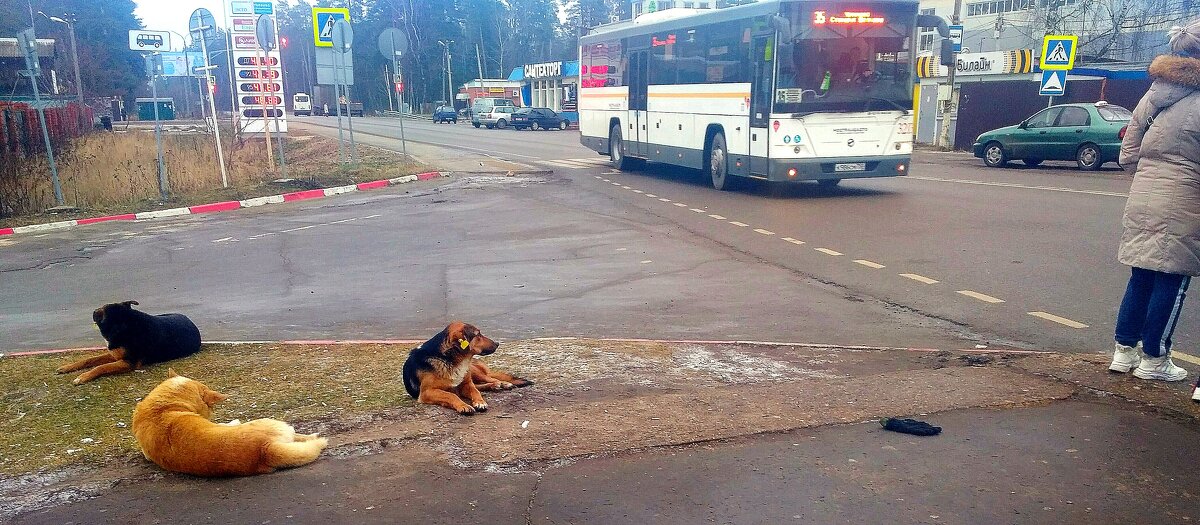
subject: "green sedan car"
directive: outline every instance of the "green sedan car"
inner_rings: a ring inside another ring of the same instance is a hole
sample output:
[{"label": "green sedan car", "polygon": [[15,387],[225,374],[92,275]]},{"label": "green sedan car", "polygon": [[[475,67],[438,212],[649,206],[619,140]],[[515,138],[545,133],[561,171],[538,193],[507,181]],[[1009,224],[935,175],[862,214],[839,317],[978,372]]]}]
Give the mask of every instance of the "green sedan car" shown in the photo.
[{"label": "green sedan car", "polygon": [[1091,104],[1067,104],[1050,107],[1037,113],[1019,124],[990,131],[979,136],[973,147],[975,157],[982,158],[988,167],[1003,167],[1011,160],[1020,160],[1027,166],[1037,166],[1046,160],[1075,161],[1082,170],[1097,170],[1105,163],[1118,161],[1121,143],[1132,115],[1126,108],[1101,102]]}]

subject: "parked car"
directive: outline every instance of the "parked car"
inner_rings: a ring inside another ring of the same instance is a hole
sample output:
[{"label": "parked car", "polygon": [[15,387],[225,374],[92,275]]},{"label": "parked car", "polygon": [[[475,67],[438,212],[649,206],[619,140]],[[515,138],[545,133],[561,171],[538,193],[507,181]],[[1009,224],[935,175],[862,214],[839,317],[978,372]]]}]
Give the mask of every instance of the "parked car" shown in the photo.
[{"label": "parked car", "polygon": [[552,110],[547,108],[520,108],[512,114],[512,127],[519,130],[528,129],[534,130],[547,129],[551,129],[566,130],[569,126],[570,122]]},{"label": "parked car", "polygon": [[516,107],[512,100],[502,98],[488,97],[476,98],[471,107],[471,117],[474,127],[478,128],[485,124],[481,120],[496,107],[501,106]]},{"label": "parked car", "polygon": [[1011,160],[1018,159],[1028,166],[1037,166],[1047,160],[1075,161],[1081,170],[1096,170],[1106,163],[1118,161],[1121,143],[1132,115],[1128,109],[1101,101],[1093,104],[1067,104],[1050,107],[1035,114],[1019,124],[990,131],[979,136],[974,145],[974,156],[982,158],[988,167],[1002,167]]},{"label": "parked car", "polygon": [[511,106],[495,106],[491,111],[480,116],[479,119],[480,124],[485,126],[489,129],[499,128],[504,129],[511,123],[512,115],[518,108]]},{"label": "parked car", "polygon": [[435,111],[433,115],[433,123],[452,122],[457,124],[458,120],[458,114],[453,107],[447,106],[439,106]]}]

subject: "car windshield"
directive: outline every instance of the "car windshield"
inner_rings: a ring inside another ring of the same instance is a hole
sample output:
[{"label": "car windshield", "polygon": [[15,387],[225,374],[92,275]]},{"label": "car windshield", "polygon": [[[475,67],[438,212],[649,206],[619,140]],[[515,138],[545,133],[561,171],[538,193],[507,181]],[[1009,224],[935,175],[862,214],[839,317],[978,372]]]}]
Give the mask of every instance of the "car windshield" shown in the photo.
[{"label": "car windshield", "polygon": [[782,13],[791,23],[796,38],[779,46],[774,111],[784,113],[910,109],[913,105],[911,35],[914,22],[903,15],[903,10],[880,4],[868,4],[848,13],[816,2],[786,3]]},{"label": "car windshield", "polygon": [[1104,120],[1111,122],[1120,122],[1132,120],[1132,115],[1131,111],[1121,106],[1108,105],[1106,106],[1098,106],[1097,111]]}]

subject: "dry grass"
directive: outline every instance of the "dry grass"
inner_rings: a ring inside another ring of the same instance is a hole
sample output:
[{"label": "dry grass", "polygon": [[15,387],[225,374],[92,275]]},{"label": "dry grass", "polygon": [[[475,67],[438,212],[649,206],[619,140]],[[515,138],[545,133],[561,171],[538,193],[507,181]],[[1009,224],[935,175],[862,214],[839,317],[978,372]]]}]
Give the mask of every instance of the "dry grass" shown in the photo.
[{"label": "dry grass", "polygon": [[[218,421],[271,417],[294,423],[377,413],[393,407],[413,405],[398,379],[408,347],[373,345],[346,347],[260,345],[219,346],[209,345],[198,355],[169,363],[176,370],[232,397],[216,407],[214,419]],[[65,355],[5,358],[0,361],[0,477],[56,469],[75,464],[101,464],[112,461],[124,462],[141,457],[129,426],[135,403],[166,377],[168,365],[153,365],[147,371],[103,378],[81,386],[71,385],[72,375],[55,375],[54,368],[83,357],[79,352]]]},{"label": "dry grass", "polygon": [[[268,166],[265,141],[260,138],[238,142],[226,140],[225,153],[232,168],[229,172],[230,188],[223,188],[213,137],[198,133],[164,135],[164,159],[172,197],[168,203],[159,202],[156,146],[153,132],[133,130],[120,133],[95,133],[82,138],[61,152],[58,164],[66,204],[82,209],[83,213],[48,216],[34,215],[54,205],[52,186],[45,157],[26,159],[16,171],[0,177],[0,200],[9,210],[0,209],[0,216],[15,215],[0,221],[0,227],[92,216],[100,212],[114,213],[144,211],[159,208],[210,202],[214,199],[242,199],[296,190],[263,184],[280,177],[278,166]],[[306,180],[311,187],[324,187],[397,177],[429,170],[398,154],[376,148],[362,147],[362,162],[353,166],[338,166],[337,140],[293,133],[284,144],[289,178]]]}]

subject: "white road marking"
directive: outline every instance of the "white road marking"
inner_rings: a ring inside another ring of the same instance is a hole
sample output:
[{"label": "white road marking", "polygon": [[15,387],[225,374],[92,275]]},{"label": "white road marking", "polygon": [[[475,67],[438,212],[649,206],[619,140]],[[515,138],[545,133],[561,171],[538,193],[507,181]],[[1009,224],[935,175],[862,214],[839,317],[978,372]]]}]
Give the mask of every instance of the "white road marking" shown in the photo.
[{"label": "white road marking", "polygon": [[764,235],[771,236],[775,235],[775,233],[771,231],[763,229],[755,229],[754,231],[757,233]]},{"label": "white road marking", "polygon": [[1077,329],[1088,328],[1088,325],[1069,319],[1045,312],[1035,311],[1033,312],[1028,312],[1029,315]]},{"label": "white road marking", "polygon": [[351,219],[347,219],[326,223],[329,225],[337,224],[346,223],[358,220],[358,218],[349,218]]},{"label": "white road marking", "polygon": [[643,194],[644,194],[644,191],[636,189],[631,190],[636,193]]},{"label": "white road marking", "polygon": [[1004,303],[1005,301],[1001,299],[977,292],[969,290],[960,290],[956,293],[985,302],[993,304]]},{"label": "white road marking", "polygon": [[611,180],[606,178],[605,178],[600,179],[604,182],[611,182]]},{"label": "white road marking", "polygon": [[723,216],[715,214],[710,214],[708,216],[714,219],[719,220],[727,220],[727,218]]},{"label": "white road marking", "polygon": [[628,186],[621,185],[621,187],[622,189],[631,190],[632,188]]},{"label": "white road marking", "polygon": [[919,180],[990,186],[1016,188],[1049,191],[1106,196],[1124,198],[1128,198],[1128,193],[1112,192],[1093,190],[1082,190],[1067,188],[1043,186],[1036,186],[1008,183],[982,181],[959,179],[947,179],[931,177],[913,176],[908,176],[904,178]]},{"label": "white road marking", "polygon": [[274,232],[266,232],[268,233],[264,233],[248,237],[248,240],[254,240],[263,237],[268,236],[275,235],[278,233]]},{"label": "white road marking", "polygon": [[320,225],[307,225],[309,226],[305,226],[286,230],[281,231],[278,233],[286,233],[303,230],[313,228]]},{"label": "white road marking", "polygon": [[377,218],[382,216],[382,214],[377,214],[373,215],[367,216],[360,218],[363,219],[368,219]]},{"label": "white road marking", "polygon": [[781,239],[792,244],[800,245],[804,244],[804,241],[800,241],[800,240],[789,237],[785,237]]},{"label": "white road marking", "polygon": [[659,198],[658,200],[662,202],[671,202],[671,200],[666,198]]},{"label": "white road marking", "polygon": [[833,256],[841,256],[845,254],[831,249],[825,248],[815,248],[816,251],[827,254]]},{"label": "white road marking", "polygon": [[674,206],[681,207],[686,207],[689,205],[682,203],[677,202],[672,204],[674,204]]},{"label": "white road marking", "polygon": [[698,213],[706,213],[706,211],[701,209],[694,208],[690,208],[690,212],[691,211]]},{"label": "white road marking", "polygon": [[597,179],[602,179],[602,177],[598,175],[597,175],[593,177]]},{"label": "white road marking", "polygon": [[736,221],[729,221],[730,224],[740,227],[748,227],[749,225],[745,223],[743,223]]},{"label": "white road marking", "polygon": [[621,184],[617,182],[612,182],[611,184],[615,186],[621,186]]},{"label": "white road marking", "polygon": [[629,249],[627,248],[619,248],[615,250],[619,252],[623,251],[627,251]]},{"label": "white road marking", "polygon": [[653,198],[657,198],[657,195],[648,193],[644,194],[648,197]]},{"label": "white road marking", "polygon": [[940,281],[926,277],[917,274],[905,273],[900,274],[900,276],[920,282],[926,284],[935,284]]},{"label": "white road marking", "polygon": [[234,238],[232,237],[226,237],[224,238],[223,238],[211,241],[213,243],[219,243],[228,241]]},{"label": "white road marking", "polygon": [[644,260],[639,262],[641,263],[639,264],[649,264],[653,262],[652,260]]},{"label": "white road marking", "polygon": [[877,269],[881,269],[886,267],[886,266],[872,261],[860,259],[861,260],[854,260],[853,262],[870,268]]}]

